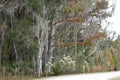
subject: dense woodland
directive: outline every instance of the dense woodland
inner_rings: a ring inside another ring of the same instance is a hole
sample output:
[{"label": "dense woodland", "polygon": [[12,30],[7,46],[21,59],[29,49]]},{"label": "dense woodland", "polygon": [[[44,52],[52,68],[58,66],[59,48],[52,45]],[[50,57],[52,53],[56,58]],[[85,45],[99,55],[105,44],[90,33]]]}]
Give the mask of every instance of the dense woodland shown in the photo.
[{"label": "dense woodland", "polygon": [[[120,70],[120,36],[115,41],[114,38],[115,33],[108,31],[107,32],[107,27],[110,27],[110,23],[107,20],[108,17],[111,17],[114,12],[115,4],[109,4],[109,0],[0,0],[0,76],[14,75],[21,76],[27,75],[37,77],[68,74],[83,73],[87,73],[107,71],[113,71]],[[106,28],[103,28],[104,25]]]}]

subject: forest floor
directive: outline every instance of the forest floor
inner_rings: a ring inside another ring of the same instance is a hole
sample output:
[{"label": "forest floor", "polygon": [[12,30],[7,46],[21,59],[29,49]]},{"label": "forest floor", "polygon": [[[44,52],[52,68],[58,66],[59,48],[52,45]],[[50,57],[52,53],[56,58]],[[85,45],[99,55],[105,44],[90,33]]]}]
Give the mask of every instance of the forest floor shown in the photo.
[{"label": "forest floor", "polygon": [[104,72],[98,73],[84,74],[80,74],[68,75],[58,76],[54,77],[50,77],[37,79],[32,79],[35,80],[120,80],[120,76],[119,78],[120,74],[120,71],[116,71],[114,72]]}]

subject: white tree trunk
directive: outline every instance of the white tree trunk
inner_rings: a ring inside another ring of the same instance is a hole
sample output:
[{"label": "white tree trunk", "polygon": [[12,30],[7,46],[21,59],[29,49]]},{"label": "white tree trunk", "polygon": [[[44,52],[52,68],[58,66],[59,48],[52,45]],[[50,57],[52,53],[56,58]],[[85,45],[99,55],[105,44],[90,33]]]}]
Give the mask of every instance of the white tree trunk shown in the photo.
[{"label": "white tree trunk", "polygon": [[[48,59],[48,63],[46,64],[52,63],[53,55],[53,51],[55,47],[54,48],[55,36],[56,26],[55,28],[54,24],[52,24],[51,28],[50,32],[51,30],[50,34],[51,32],[50,37],[50,43],[49,50]],[[51,65],[48,65],[48,73],[52,72],[51,71]]]},{"label": "white tree trunk", "polygon": [[42,56],[46,48],[46,52],[48,49],[48,26],[49,22],[48,21],[43,19],[44,18],[40,18],[40,17],[36,15],[37,23],[37,28],[36,33],[38,41],[39,49],[37,57],[37,73],[39,78],[41,76],[43,72],[42,69],[42,65],[43,61],[42,60]]}]

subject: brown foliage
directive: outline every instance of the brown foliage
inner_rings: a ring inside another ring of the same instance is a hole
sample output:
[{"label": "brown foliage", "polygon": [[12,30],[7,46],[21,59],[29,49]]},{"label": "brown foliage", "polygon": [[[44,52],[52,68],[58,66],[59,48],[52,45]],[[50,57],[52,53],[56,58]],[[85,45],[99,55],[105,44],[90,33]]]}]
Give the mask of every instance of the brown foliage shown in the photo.
[{"label": "brown foliage", "polygon": [[72,22],[83,23],[83,20],[82,19],[77,17],[75,17],[71,18],[63,19],[59,21],[56,23],[55,24],[55,25],[59,23],[70,22]]},{"label": "brown foliage", "polygon": [[106,9],[108,5],[108,1],[106,0],[102,0],[99,2],[97,2],[95,10],[96,9],[97,10],[102,9]]},{"label": "brown foliage", "polygon": [[86,41],[83,41],[79,42],[81,41],[77,42],[79,41],[75,42],[77,41],[65,43],[60,43],[55,46],[59,47],[63,47],[72,46],[78,44],[78,45],[89,44],[93,44],[93,41],[96,39],[101,39],[107,36],[105,35],[107,34],[101,32],[97,33],[94,35],[86,39]]},{"label": "brown foliage", "polygon": [[105,66],[97,65],[93,65],[95,66],[91,66],[88,70],[87,72],[101,72],[110,71],[114,71],[114,65],[107,66],[103,65]]}]

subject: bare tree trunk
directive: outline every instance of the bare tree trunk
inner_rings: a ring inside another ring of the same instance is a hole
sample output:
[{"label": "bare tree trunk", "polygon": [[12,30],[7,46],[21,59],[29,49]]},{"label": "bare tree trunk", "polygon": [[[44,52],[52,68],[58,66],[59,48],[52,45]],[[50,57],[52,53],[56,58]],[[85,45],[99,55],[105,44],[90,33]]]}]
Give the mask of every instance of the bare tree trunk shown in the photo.
[{"label": "bare tree trunk", "polygon": [[[3,42],[1,39],[0,46],[0,66],[1,68],[2,60],[2,58],[1,60],[2,56],[2,50],[3,46]],[[0,38],[2,39],[2,37]],[[2,33],[2,35],[3,35],[3,34]]]},{"label": "bare tree trunk", "polygon": [[[42,73],[42,56],[44,48],[44,46],[42,42],[43,42],[42,39],[43,35],[43,31],[42,30],[41,37],[40,36],[40,25],[38,21],[38,28],[39,32],[38,30],[38,37],[37,35],[38,39],[38,42],[39,48],[37,60],[37,71],[38,77],[40,77]],[[41,20],[37,20],[39,21]]]},{"label": "bare tree trunk", "polygon": [[14,42],[13,43],[13,44],[16,56],[16,65],[17,63],[16,72],[16,76],[18,73],[18,55],[17,48]]},{"label": "bare tree trunk", "polygon": [[1,60],[2,56],[1,57],[2,49],[2,44],[3,42],[1,40],[0,45],[0,68],[1,66],[2,60],[1,62],[2,58]]},{"label": "bare tree trunk", "polygon": [[2,56],[1,57],[2,54],[2,50],[4,43],[4,28],[6,27],[4,23],[3,25],[0,26],[0,67],[2,63],[2,58],[1,60]]},{"label": "bare tree trunk", "polygon": [[1,58],[1,51],[2,53],[1,49],[2,50],[0,45],[0,66],[1,68],[1,64],[2,60],[1,62],[2,58],[1,60],[2,56]]},{"label": "bare tree trunk", "polygon": [[[48,58],[47,56],[48,59],[47,64],[52,63],[53,55],[53,51],[55,47],[54,48],[55,36],[56,26],[55,28],[54,23],[52,23],[52,25],[50,29],[50,36],[49,45]],[[51,71],[51,65],[48,65],[48,69],[47,72],[50,73]]]},{"label": "bare tree trunk", "polygon": [[33,72],[34,78],[37,74],[37,69],[36,62],[36,58],[34,57],[32,57],[33,63]]},{"label": "bare tree trunk", "polygon": [[35,17],[37,21],[36,23],[37,25],[36,35],[38,40],[39,49],[37,57],[37,74],[39,78],[42,74],[43,73],[42,69],[43,71],[42,65],[43,63],[42,56],[44,53],[45,51],[47,54],[48,48],[48,23],[50,23],[46,20],[42,18],[41,18],[36,14],[34,14]]}]

